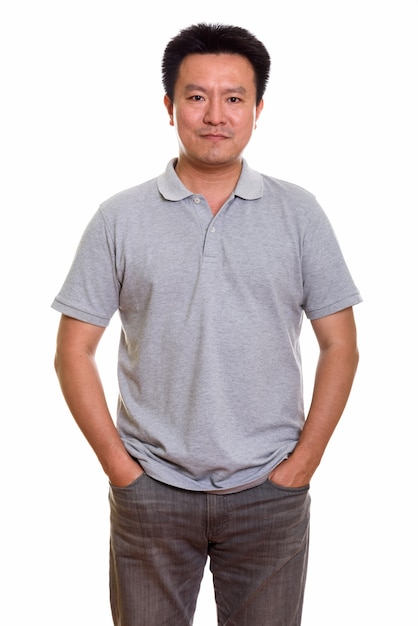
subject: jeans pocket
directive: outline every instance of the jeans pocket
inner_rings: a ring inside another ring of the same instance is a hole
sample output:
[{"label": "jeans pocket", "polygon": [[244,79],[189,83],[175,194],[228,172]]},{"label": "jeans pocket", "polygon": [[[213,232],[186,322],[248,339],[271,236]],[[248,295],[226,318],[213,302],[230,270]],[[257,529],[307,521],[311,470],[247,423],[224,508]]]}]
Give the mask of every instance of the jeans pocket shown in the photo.
[{"label": "jeans pocket", "polygon": [[294,494],[307,492],[309,490],[310,486],[309,484],[298,487],[289,487],[273,482],[269,477],[266,482],[269,485],[275,489],[276,489],[283,492],[290,493],[294,493]]},{"label": "jeans pocket", "polygon": [[142,472],[139,476],[130,483],[128,485],[120,487],[120,486],[113,485],[113,484],[109,482],[110,488],[114,491],[118,491],[122,492],[131,490],[135,488],[142,479],[146,476],[146,472]]}]

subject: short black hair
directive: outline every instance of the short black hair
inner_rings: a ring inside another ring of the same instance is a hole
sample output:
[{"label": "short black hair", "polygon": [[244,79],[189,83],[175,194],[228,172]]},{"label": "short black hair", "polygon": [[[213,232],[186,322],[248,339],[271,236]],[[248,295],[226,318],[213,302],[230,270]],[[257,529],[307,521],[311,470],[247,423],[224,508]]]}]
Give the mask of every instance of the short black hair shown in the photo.
[{"label": "short black hair", "polygon": [[256,104],[258,105],[263,97],[269,77],[271,63],[269,54],[263,43],[247,30],[241,27],[231,25],[199,23],[182,30],[170,40],[165,49],[162,62],[162,80],[166,95],[173,102],[175,84],[177,79],[180,65],[185,57],[192,54],[236,54],[245,57],[251,64],[254,70],[256,85]]}]

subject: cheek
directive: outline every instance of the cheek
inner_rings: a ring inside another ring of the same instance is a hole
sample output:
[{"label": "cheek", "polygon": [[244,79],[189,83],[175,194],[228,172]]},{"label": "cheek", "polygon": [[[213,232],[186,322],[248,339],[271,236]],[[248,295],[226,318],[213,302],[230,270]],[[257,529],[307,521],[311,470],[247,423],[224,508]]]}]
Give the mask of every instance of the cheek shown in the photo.
[{"label": "cheek", "polygon": [[189,109],[176,109],[174,117],[178,126],[180,127],[191,128],[197,124],[198,124],[201,119],[201,112],[196,109]]},{"label": "cheek", "polygon": [[248,139],[251,135],[255,127],[256,123],[256,121],[255,116],[250,116],[244,121],[241,120],[241,122],[239,125],[240,130],[239,133],[242,137],[247,137]]},{"label": "cheek", "polygon": [[248,129],[252,129],[254,126],[256,121],[256,117],[255,112],[246,109],[245,113],[241,111],[232,116],[231,119],[232,123],[238,128],[241,128],[244,132]]}]

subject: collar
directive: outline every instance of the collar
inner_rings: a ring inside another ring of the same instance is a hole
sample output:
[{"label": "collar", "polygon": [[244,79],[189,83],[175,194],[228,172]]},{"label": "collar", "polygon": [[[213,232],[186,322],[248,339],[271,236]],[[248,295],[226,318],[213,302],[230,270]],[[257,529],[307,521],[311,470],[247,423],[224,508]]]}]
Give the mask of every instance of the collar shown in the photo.
[{"label": "collar", "polygon": [[[164,173],[157,178],[157,185],[161,194],[166,200],[173,201],[179,201],[193,195],[183,184],[175,172],[175,166],[177,159],[173,158],[169,162]],[[253,200],[261,198],[263,194],[263,182],[262,175],[248,166],[247,162],[243,159],[242,166],[242,170],[233,194],[245,200]]]}]

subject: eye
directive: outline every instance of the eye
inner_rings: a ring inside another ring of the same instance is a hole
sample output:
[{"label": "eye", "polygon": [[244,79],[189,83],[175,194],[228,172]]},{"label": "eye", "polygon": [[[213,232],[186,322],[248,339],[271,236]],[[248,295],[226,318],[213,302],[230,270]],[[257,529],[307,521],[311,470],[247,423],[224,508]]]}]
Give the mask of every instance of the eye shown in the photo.
[{"label": "eye", "polygon": [[189,99],[193,101],[199,102],[204,100],[203,96],[196,94],[197,95],[192,95]]},{"label": "eye", "polygon": [[231,96],[228,100],[233,103],[237,103],[241,101],[241,98],[240,98],[236,96]]}]

